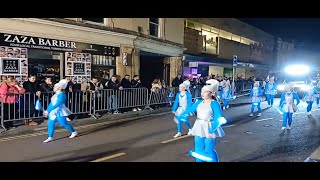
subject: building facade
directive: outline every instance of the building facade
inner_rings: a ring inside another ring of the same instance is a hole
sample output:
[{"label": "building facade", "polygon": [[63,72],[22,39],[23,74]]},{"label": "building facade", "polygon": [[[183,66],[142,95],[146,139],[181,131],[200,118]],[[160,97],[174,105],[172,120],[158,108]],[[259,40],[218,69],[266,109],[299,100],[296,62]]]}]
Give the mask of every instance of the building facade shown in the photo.
[{"label": "building facade", "polygon": [[152,78],[160,78],[169,82],[182,70],[182,57],[184,49],[183,45],[184,23],[184,19],[178,18],[62,18],[1,18],[0,25],[0,55],[1,75],[13,75],[25,81],[28,74],[35,74],[39,77],[52,76],[58,80],[65,76],[71,76],[75,81],[80,82],[86,81],[94,76],[102,77],[104,75],[112,76],[116,74],[122,77],[126,74],[131,75],[140,75],[145,84],[151,84]]},{"label": "building facade", "polygon": [[268,74],[270,69],[275,68],[276,59],[274,57],[275,38],[271,35],[245,23],[235,18],[189,18],[185,20],[185,28],[184,45],[187,50],[185,51],[184,66],[184,74],[187,75],[191,74],[195,76],[196,74],[209,75],[213,74],[224,75],[230,77],[232,73],[233,56],[236,55],[238,58],[238,62],[235,73],[235,77],[242,75],[246,77],[255,76],[259,76],[263,77]]}]

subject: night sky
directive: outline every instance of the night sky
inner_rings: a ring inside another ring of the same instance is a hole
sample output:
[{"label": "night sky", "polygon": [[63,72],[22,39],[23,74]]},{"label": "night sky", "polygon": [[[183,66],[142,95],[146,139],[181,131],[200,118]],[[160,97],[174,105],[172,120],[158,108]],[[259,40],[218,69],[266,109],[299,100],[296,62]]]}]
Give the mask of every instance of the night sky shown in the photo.
[{"label": "night sky", "polygon": [[296,44],[297,44],[299,48],[316,49],[320,49],[320,18],[237,18],[242,21],[243,21],[264,31],[273,35],[278,36],[285,40],[294,40]]}]

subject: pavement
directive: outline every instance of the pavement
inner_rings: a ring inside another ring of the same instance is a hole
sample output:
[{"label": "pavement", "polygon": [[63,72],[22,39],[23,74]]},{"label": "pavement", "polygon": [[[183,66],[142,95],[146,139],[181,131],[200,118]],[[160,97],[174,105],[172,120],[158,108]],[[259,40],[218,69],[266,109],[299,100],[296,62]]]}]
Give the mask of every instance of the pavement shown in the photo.
[{"label": "pavement", "polygon": [[[75,129],[80,133],[74,140],[67,137],[71,134],[62,129],[57,129],[53,141],[47,144],[41,142],[47,138],[46,130],[42,130],[21,135],[13,135],[5,137],[0,137],[0,161],[11,162],[97,162],[192,162],[195,160],[188,155],[188,151],[193,148],[193,140],[192,136],[183,136],[179,138],[172,138],[176,133],[176,126],[173,120],[174,115],[170,112],[170,108],[167,108],[166,113],[163,107],[163,112],[153,112],[145,116],[138,116],[134,118],[126,118],[102,121],[103,118],[96,120],[101,122],[86,124],[81,124],[75,125]],[[302,162],[309,158],[318,156],[318,150],[320,143],[320,109],[314,106],[311,117],[306,116],[306,105],[303,101],[300,106],[300,111],[294,114],[292,130],[281,131],[282,117],[274,107],[267,107],[266,101],[261,104],[262,112],[262,116],[248,117],[250,110],[250,104],[237,105],[237,103],[230,105],[230,108],[222,112],[229,122],[223,127],[227,136],[217,139],[216,149],[219,155],[221,162]],[[191,125],[195,122],[195,117],[191,117],[190,120]],[[183,125],[183,134],[187,133],[187,129]],[[275,105],[279,104],[279,99],[275,99]],[[240,101],[246,102],[246,97]],[[131,112],[129,113],[144,113],[143,112]],[[123,115],[117,115],[118,118]]]}]

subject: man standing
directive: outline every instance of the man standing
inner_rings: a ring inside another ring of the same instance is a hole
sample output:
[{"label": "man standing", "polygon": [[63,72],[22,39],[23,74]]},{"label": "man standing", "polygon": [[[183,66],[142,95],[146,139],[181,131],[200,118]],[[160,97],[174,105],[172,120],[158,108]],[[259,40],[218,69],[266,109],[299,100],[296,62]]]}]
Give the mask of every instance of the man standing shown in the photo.
[{"label": "man standing", "polygon": [[[132,80],[131,81],[131,87],[134,88],[140,88],[141,86],[141,82],[138,75],[134,75]],[[142,110],[138,107],[136,108],[134,108],[133,111],[137,111],[138,109],[138,111]]]},{"label": "man standing", "polygon": [[123,89],[122,85],[121,87],[119,81],[117,79],[117,75],[114,75],[110,78],[112,79],[108,82],[107,89],[111,89],[114,91],[111,91],[111,96],[109,96],[108,100],[109,102],[109,106],[112,113],[112,110],[114,114],[122,114],[120,113],[119,113],[118,109],[117,98],[118,90],[123,90]]},{"label": "man standing", "polygon": [[172,83],[172,87],[179,87],[179,85],[183,83],[183,79],[182,79],[180,74],[175,78],[173,79]]}]

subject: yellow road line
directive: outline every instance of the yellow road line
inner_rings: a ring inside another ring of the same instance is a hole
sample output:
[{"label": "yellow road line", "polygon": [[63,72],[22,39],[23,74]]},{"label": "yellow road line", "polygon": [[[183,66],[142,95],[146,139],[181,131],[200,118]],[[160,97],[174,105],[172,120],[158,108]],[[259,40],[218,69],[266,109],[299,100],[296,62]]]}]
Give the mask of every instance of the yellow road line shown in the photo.
[{"label": "yellow road line", "polygon": [[316,159],[320,159],[320,147],[318,147],[310,156],[311,158]]},{"label": "yellow road line", "polygon": [[191,135],[183,135],[185,136],[181,136],[177,138],[171,139],[161,142],[163,144],[164,144],[174,141],[186,138],[187,137],[191,137]]},{"label": "yellow road line", "polygon": [[114,158],[125,155],[127,153],[117,153],[119,154],[115,154],[101,158],[91,161],[89,162],[100,162]]}]

